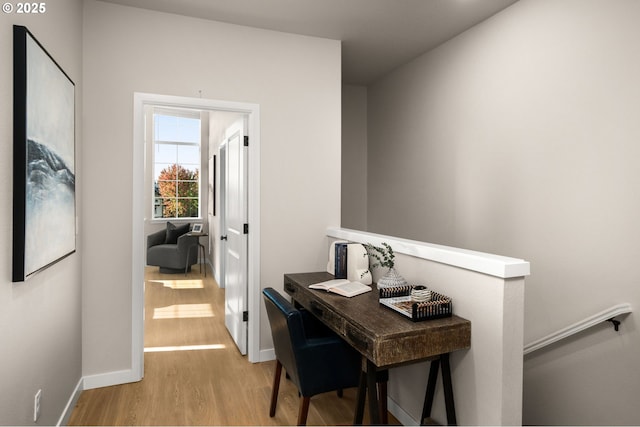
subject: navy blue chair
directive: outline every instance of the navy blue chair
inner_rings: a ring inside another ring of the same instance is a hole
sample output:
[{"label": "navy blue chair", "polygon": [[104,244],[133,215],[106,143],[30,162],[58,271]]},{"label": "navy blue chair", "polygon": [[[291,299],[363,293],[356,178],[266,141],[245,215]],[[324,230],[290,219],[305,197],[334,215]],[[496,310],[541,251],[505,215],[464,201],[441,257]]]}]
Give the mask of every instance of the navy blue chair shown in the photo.
[{"label": "navy blue chair", "polygon": [[311,396],[332,391],[338,391],[359,385],[362,360],[360,354],[304,309],[298,310],[279,293],[272,288],[264,288],[263,296],[270,324],[276,357],[276,367],[271,399],[270,416],[275,414],[282,367],[284,367],[289,378],[297,387],[301,397],[298,418],[298,425],[305,425]]}]

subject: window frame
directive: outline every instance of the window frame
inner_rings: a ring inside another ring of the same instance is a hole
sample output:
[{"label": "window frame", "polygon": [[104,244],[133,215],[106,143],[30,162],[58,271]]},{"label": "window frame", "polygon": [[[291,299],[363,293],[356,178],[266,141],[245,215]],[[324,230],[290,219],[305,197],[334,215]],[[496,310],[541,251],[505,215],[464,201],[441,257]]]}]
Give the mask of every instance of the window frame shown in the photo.
[{"label": "window frame", "polygon": [[[202,160],[202,118],[199,110],[161,107],[153,107],[151,113],[150,134],[151,132],[151,169],[150,173],[151,177],[150,183],[151,199],[151,214],[150,219],[153,221],[163,221],[172,220],[177,221],[202,220],[202,205],[203,201],[202,192],[203,173]],[[156,195],[156,189],[159,182],[156,178],[156,170],[158,165],[170,165],[169,163],[163,162],[156,162],[156,151],[157,145],[175,146],[176,152],[176,162],[172,163],[180,167],[181,165],[190,166],[197,166],[198,176],[197,180],[193,181],[179,180],[177,175],[175,180],[176,192],[175,198],[171,198],[177,202],[182,199],[188,200],[189,199],[197,201],[197,216],[161,216],[156,216],[156,199],[166,199]],[[199,124],[198,142],[179,141],[158,139],[156,133],[156,115],[193,119],[198,120]],[[198,158],[197,163],[180,163],[177,152],[180,146],[198,147]],[[179,186],[181,182],[195,182],[197,185],[198,193],[197,197],[179,197]]]}]

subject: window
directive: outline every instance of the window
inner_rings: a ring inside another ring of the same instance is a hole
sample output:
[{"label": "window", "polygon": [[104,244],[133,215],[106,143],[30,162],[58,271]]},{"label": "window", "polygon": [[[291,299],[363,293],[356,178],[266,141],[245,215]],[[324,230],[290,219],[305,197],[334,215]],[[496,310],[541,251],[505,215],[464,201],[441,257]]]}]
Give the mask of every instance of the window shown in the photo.
[{"label": "window", "polygon": [[201,166],[200,143],[201,136],[200,129],[201,125],[199,112],[188,110],[179,110],[155,108],[153,116],[153,205],[153,218],[200,218],[200,170]]}]

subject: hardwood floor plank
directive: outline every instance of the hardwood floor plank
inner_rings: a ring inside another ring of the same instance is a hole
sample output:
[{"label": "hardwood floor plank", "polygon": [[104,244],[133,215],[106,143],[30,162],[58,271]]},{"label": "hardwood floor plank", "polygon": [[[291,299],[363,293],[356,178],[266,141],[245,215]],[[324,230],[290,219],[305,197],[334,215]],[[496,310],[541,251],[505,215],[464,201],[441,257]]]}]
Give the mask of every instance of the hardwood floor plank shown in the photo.
[{"label": "hardwood floor plank", "polygon": [[[275,362],[250,363],[240,354],[224,325],[224,289],[220,289],[208,270],[206,278],[195,269],[187,275],[160,274],[155,267],[147,267],[145,271],[145,348],[155,350],[145,352],[145,377],[141,382],[83,391],[70,417],[69,425],[146,426],[251,425],[296,425],[299,403],[297,388],[282,376],[276,413],[273,418],[268,416]],[[312,397],[307,421],[308,425],[347,425],[352,422],[356,396],[356,389],[345,390],[344,398],[338,398],[335,392]],[[178,347],[170,352],[166,347]],[[184,346],[197,346],[190,350]]]}]

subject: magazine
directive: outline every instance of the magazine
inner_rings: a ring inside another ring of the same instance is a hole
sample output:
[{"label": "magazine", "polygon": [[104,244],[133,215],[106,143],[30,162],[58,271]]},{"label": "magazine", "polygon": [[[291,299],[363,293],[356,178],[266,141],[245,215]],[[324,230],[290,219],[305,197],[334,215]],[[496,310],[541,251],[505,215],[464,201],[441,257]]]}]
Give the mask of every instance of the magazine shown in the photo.
[{"label": "magazine", "polygon": [[396,311],[407,317],[412,318],[412,307],[414,303],[411,296],[398,296],[400,297],[380,298],[379,302],[383,305]]},{"label": "magazine", "polygon": [[371,287],[355,281],[352,282],[346,279],[336,279],[310,285],[309,288],[314,289],[324,290],[329,292],[333,292],[346,297],[351,297],[371,291]]}]

